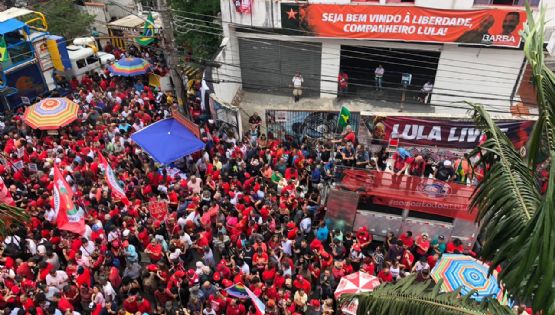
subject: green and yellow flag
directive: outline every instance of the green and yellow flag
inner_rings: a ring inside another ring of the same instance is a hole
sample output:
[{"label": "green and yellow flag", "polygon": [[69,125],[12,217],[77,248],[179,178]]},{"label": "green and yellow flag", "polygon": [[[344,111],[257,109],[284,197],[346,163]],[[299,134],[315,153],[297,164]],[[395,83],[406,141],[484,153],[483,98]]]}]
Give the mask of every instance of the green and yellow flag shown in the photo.
[{"label": "green and yellow flag", "polygon": [[154,35],[154,19],[151,13],[148,16],[144,26],[142,37],[137,37],[135,40],[137,43],[143,46],[147,46],[153,42],[154,42],[155,38],[153,37]]},{"label": "green and yellow flag", "polygon": [[0,42],[0,62],[4,62],[8,60],[9,58],[7,47],[4,37],[2,35]]},{"label": "green and yellow flag", "polygon": [[348,124],[349,126],[349,122],[351,115],[351,113],[347,107],[344,106],[343,105],[339,114],[338,122],[338,126],[342,131]]}]

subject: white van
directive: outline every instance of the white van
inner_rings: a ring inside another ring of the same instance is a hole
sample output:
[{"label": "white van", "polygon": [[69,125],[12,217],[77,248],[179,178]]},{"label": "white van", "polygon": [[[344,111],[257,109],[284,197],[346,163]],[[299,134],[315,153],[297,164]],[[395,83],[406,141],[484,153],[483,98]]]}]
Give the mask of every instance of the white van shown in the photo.
[{"label": "white van", "polygon": [[91,71],[100,72],[102,67],[100,66],[107,66],[115,61],[115,55],[103,52],[98,52],[94,38],[90,37],[91,38],[76,38],[73,43],[74,45],[67,46],[68,55],[71,62],[72,68],[69,74],[76,77],[80,80],[84,74]]}]

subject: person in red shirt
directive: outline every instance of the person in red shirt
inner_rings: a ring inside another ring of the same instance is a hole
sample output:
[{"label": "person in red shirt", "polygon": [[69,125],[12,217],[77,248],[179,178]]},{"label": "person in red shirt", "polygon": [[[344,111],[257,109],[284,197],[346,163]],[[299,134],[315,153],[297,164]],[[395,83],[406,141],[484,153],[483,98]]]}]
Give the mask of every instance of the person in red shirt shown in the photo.
[{"label": "person in red shirt", "polygon": [[152,313],[152,307],[149,301],[141,296],[137,296],[138,310],[140,312],[144,314],[144,313],[148,313],[148,314]]},{"label": "person in red shirt", "polygon": [[410,249],[413,247],[414,241],[411,231],[406,231],[399,236],[399,240],[401,240],[406,247]]},{"label": "person in red shirt", "polygon": [[244,315],[246,314],[246,310],[244,305],[242,303],[238,303],[236,299],[231,299],[226,309],[225,315]]},{"label": "person in red shirt", "polygon": [[144,252],[147,253],[152,261],[157,262],[163,257],[163,248],[158,239],[154,238],[150,243],[145,249]]},{"label": "person in red shirt", "polygon": [[372,235],[370,234],[365,226],[361,226],[358,230],[356,234],[356,238],[357,242],[360,246],[363,253],[364,254],[369,254],[369,251],[371,243],[373,239]]},{"label": "person in red shirt", "polygon": [[338,76],[339,95],[344,95],[348,93],[348,83],[349,77],[347,73],[343,71],[341,71]]},{"label": "person in red shirt", "polygon": [[464,252],[464,248],[461,240],[457,238],[454,238],[447,244],[445,252],[447,253],[454,254],[463,254]]},{"label": "person in red shirt", "polygon": [[392,273],[391,273],[388,265],[387,265],[378,273],[378,277],[381,283],[388,283],[393,282],[393,277]]},{"label": "person in red shirt", "polygon": [[427,233],[422,233],[420,237],[417,238],[415,242],[416,248],[416,258],[419,259],[423,256],[426,255],[430,247],[430,241]]}]

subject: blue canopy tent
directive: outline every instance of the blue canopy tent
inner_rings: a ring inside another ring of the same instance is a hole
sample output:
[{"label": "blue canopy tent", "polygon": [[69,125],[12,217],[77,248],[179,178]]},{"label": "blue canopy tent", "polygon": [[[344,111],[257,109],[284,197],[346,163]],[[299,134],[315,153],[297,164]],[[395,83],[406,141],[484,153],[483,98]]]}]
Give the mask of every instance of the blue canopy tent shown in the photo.
[{"label": "blue canopy tent", "polygon": [[132,134],[131,138],[135,142],[145,151],[151,155],[156,161],[162,164],[169,164],[184,156],[189,155],[203,149],[206,144],[196,137],[193,133],[177,120],[173,118],[168,118],[155,123],[144,128]]}]

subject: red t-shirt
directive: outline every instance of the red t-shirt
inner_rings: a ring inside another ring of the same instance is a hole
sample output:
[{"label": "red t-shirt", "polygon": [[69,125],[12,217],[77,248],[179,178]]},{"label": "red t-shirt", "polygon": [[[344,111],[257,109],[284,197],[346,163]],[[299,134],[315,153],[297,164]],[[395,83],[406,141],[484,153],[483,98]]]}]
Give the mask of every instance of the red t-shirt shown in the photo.
[{"label": "red t-shirt", "polygon": [[356,139],[356,136],[354,132],[349,132],[348,134],[344,136],[344,140],[349,141],[347,142],[355,143]]},{"label": "red t-shirt", "polygon": [[381,270],[378,274],[378,278],[383,282],[391,282],[393,281],[393,277],[391,273],[392,272],[389,272],[385,273],[384,270]]}]

